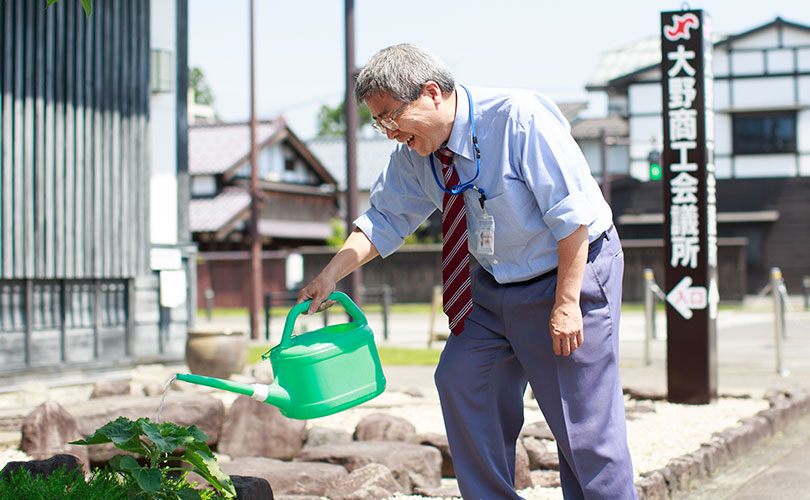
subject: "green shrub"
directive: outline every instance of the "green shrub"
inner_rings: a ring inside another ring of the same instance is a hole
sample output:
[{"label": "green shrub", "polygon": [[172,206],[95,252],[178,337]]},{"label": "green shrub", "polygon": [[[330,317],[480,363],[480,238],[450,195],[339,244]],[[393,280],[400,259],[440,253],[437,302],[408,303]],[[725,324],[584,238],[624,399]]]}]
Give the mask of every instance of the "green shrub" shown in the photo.
[{"label": "green shrub", "polygon": [[85,480],[83,470],[61,467],[49,476],[39,474],[34,477],[27,469],[21,469],[0,479],[0,500],[127,500],[130,487],[127,483],[128,479],[120,476],[112,471],[96,469],[89,479]]}]

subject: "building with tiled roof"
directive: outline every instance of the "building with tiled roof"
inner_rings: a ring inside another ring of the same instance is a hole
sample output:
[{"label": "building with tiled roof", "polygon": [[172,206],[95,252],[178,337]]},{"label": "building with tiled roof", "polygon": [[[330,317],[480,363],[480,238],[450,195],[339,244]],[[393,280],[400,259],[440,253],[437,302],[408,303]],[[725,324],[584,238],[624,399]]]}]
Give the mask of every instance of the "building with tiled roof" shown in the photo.
[{"label": "building with tiled roof", "polygon": [[[305,244],[323,244],[332,234],[330,220],[337,215],[337,181],[312,153],[287,126],[282,117],[273,121],[259,122],[257,129],[259,184],[262,194],[259,228],[265,249],[289,248]],[[244,250],[248,248],[248,219],[250,215],[250,126],[245,123],[190,126],[189,131],[189,172],[191,179],[190,225],[194,240],[199,244],[201,251]]]},{"label": "building with tiled roof", "polygon": [[[248,302],[250,239],[249,221],[251,209],[250,180],[250,128],[248,123],[219,123],[189,126],[189,168],[190,184],[189,223],[194,242],[199,246],[198,270],[198,306],[203,307],[205,294],[214,291],[214,306],[219,307],[244,307]],[[287,251],[303,246],[322,245],[333,235],[332,220],[339,215],[337,181],[312,152],[290,129],[282,118],[271,121],[263,121],[258,124],[257,131],[259,187],[261,191],[259,233],[262,239],[264,292],[285,291],[290,285],[286,271]]]}]

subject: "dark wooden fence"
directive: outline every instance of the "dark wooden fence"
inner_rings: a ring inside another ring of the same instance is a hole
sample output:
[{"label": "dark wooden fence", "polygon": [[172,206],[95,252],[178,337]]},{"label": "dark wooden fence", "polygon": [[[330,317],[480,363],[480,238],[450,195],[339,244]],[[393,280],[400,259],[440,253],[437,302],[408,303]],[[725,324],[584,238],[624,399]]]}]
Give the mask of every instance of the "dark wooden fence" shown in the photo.
[{"label": "dark wooden fence", "polygon": [[[393,287],[398,302],[431,302],[433,286],[441,284],[441,245],[414,245],[404,247],[386,259],[374,259],[363,267],[363,281],[366,286],[375,288],[388,283]],[[643,268],[650,267],[655,271],[658,282],[663,286],[663,240],[622,240],[625,257],[625,270],[623,284],[623,301],[628,302],[639,302],[643,300]],[[746,293],[745,254],[747,242],[743,239],[720,239],[718,274],[719,292],[722,300],[741,301]],[[304,259],[304,283],[313,279],[329,261],[335,250],[313,248],[302,251]]]},{"label": "dark wooden fence", "polygon": [[62,364],[81,364],[131,355],[130,335],[132,315],[129,301],[133,294],[131,280],[5,280],[0,283],[0,372],[15,372],[24,368],[53,367]]}]

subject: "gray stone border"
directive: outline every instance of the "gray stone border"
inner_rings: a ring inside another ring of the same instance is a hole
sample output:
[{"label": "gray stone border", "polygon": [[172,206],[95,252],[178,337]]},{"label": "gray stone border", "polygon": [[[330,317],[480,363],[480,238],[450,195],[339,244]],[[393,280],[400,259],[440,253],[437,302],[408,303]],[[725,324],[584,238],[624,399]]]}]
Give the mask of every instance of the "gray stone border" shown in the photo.
[{"label": "gray stone border", "polygon": [[770,408],[760,411],[754,416],[741,419],[739,425],[714,433],[710,442],[702,444],[699,449],[691,453],[671,459],[664,468],[643,473],[635,483],[639,500],[670,500],[674,492],[687,492],[703,480],[715,475],[732,460],[743,455],[762,442],[785,430],[789,425],[810,412],[810,391],[792,391],[770,390],[764,395],[770,404]]}]

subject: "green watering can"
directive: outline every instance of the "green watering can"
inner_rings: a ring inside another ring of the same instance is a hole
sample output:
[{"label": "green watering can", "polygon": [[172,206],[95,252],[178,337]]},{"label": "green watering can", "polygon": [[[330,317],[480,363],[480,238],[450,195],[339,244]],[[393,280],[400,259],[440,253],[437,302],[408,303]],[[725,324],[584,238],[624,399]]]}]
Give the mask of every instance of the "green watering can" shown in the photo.
[{"label": "green watering can", "polygon": [[352,407],[375,397],[385,390],[385,381],[375,344],[373,334],[363,313],[347,295],[341,292],[334,292],[328,298],[340,303],[353,318],[352,322],[329,326],[292,337],[294,322],[299,315],[308,309],[310,301],[303,302],[293,307],[288,314],[280,343],[261,356],[270,359],[275,377],[272,384],[248,384],[192,374],[177,374],[177,379],[187,382],[211,387],[250,396],[255,399],[278,407],[285,416],[297,419],[311,419],[333,414]]}]

